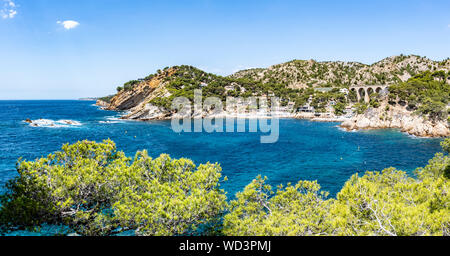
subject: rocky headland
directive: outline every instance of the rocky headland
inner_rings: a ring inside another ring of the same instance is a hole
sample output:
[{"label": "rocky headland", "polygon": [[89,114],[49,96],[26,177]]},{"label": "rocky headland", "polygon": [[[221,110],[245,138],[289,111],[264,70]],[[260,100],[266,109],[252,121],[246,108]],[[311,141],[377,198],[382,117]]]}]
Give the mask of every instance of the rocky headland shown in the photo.
[{"label": "rocky headland", "polygon": [[348,130],[381,129],[394,128],[418,137],[449,137],[450,135],[449,122],[442,120],[437,121],[435,120],[430,120],[411,111],[409,111],[403,107],[392,107],[388,110],[385,109],[386,105],[379,108],[369,108],[364,114],[356,115],[345,121],[339,126]]},{"label": "rocky headland", "polygon": [[[276,116],[282,118],[295,118],[326,122],[340,122],[342,127],[348,130],[395,128],[412,135],[423,137],[450,137],[449,123],[446,117],[440,120],[434,119],[410,109],[403,104],[389,104],[388,96],[376,98],[380,106],[370,107],[363,113],[357,114],[349,94],[343,95],[342,90],[349,90],[352,85],[365,84],[390,84],[406,82],[417,73],[441,70],[445,76],[445,93],[449,91],[450,77],[447,83],[447,74],[450,70],[450,59],[438,62],[414,55],[406,56],[401,55],[387,58],[371,65],[357,63],[337,62],[295,61],[273,66],[266,69],[257,69],[240,71],[228,77],[223,77],[208,73],[189,66],[180,66],[167,68],[145,78],[131,81],[118,88],[117,94],[97,100],[97,105],[106,110],[123,111],[122,119],[147,121],[152,120],[166,120],[180,114],[171,110],[170,104],[175,97],[186,97],[192,100],[193,89],[202,89],[209,96],[220,97],[224,102],[225,96],[244,97],[279,97],[286,103],[274,114],[251,112],[239,108],[234,111],[217,113],[212,111],[191,112],[193,118],[209,117],[264,118]],[[298,109],[306,104],[317,107],[315,112],[305,112]],[[332,103],[338,105],[343,102],[347,105],[346,110],[336,114],[335,107]],[[323,87],[330,88],[334,92],[323,92]],[[448,105],[445,111],[448,112]]]}]

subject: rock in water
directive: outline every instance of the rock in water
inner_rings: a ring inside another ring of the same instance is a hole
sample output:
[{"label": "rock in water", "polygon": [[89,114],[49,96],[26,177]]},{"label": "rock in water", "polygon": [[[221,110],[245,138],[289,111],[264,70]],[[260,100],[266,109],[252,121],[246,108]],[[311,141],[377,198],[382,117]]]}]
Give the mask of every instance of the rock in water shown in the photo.
[{"label": "rock in water", "polygon": [[342,123],[340,126],[348,130],[367,129],[397,128],[411,135],[422,137],[446,137],[450,136],[450,131],[448,123],[444,120],[438,121],[430,121],[421,116],[415,115],[411,112],[407,111],[403,108],[399,107],[390,107],[393,109],[388,112],[384,111],[385,105],[377,109],[369,108],[364,114],[358,115]]}]

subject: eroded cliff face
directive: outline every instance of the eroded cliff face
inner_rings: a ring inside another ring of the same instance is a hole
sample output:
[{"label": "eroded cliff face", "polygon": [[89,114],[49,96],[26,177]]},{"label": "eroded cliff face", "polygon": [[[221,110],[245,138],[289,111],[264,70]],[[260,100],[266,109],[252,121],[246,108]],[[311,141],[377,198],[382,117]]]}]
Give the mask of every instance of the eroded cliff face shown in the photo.
[{"label": "eroded cliff face", "polygon": [[156,120],[163,120],[170,119],[172,113],[163,108],[155,106],[149,103],[144,102],[142,103],[136,107],[130,110],[128,114],[123,117],[124,119],[139,120],[143,121]]},{"label": "eroded cliff face", "polygon": [[143,81],[129,90],[122,90],[112,98],[110,103],[108,109],[113,110],[129,110],[138,106],[156,97],[161,95],[165,89],[165,78],[170,76],[176,71],[173,69],[168,69],[168,70],[158,75],[147,81]]},{"label": "eroded cliff face", "polygon": [[396,107],[390,107],[390,110],[386,111],[386,105],[384,104],[378,109],[371,108],[362,115],[358,115],[342,123],[340,126],[348,130],[371,129],[396,128],[401,129],[401,131],[415,136],[424,137],[450,137],[450,131],[448,122],[444,120],[438,121],[428,120],[421,116],[417,115],[403,107],[398,106]]},{"label": "eroded cliff face", "polygon": [[101,100],[97,100],[96,103],[96,105],[101,107],[102,108],[107,108],[109,107],[109,103],[105,101]]},{"label": "eroded cliff face", "polygon": [[152,105],[148,102],[157,97],[167,97],[171,95],[166,88],[166,78],[174,74],[175,70],[173,69],[169,69],[148,80],[144,80],[135,86],[128,90],[123,90],[119,92],[113,97],[109,103],[98,101],[96,104],[108,110],[119,111],[129,111],[126,115],[121,118],[125,119],[145,120],[158,119],[164,119],[169,113],[163,109]]}]

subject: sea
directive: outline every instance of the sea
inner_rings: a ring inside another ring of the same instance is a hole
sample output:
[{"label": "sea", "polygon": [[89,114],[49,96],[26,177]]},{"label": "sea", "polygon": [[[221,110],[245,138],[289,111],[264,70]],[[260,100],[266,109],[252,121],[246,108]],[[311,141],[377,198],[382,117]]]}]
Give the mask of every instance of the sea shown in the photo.
[{"label": "sea", "polygon": [[[0,101],[0,187],[17,175],[16,166],[18,159],[33,160],[59,150],[63,144],[86,140],[101,142],[107,138],[116,142],[117,148],[131,157],[139,150],[147,150],[151,156],[155,158],[164,153],[174,158],[188,158],[193,160],[197,165],[208,162],[221,164],[223,175],[229,179],[221,185],[230,200],[259,175],[266,176],[270,184],[274,186],[306,180],[318,181],[324,191],[330,192],[330,196],[335,196],[350,177],[356,173],[362,174],[368,171],[380,171],[386,168],[393,167],[408,172],[412,177],[416,168],[425,166],[436,153],[441,151],[440,145],[441,139],[417,138],[393,129],[348,132],[339,128],[337,123],[312,122],[307,120],[283,119],[279,121],[279,141],[271,144],[262,144],[260,140],[263,133],[259,132],[209,133],[205,131],[198,133],[173,132],[170,121],[126,121],[119,118],[123,113],[103,110],[96,106],[94,101],[59,100],[43,101]],[[43,119],[36,128],[25,122],[26,119],[35,120]]]}]

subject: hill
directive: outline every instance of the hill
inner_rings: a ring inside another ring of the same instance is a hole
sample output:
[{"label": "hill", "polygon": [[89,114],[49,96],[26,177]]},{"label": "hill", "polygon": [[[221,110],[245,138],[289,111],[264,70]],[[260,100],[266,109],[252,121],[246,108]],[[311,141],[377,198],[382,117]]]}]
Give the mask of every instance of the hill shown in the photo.
[{"label": "hill", "polygon": [[314,60],[295,60],[285,63],[272,66],[266,69],[252,69],[240,71],[232,75],[233,78],[245,78],[266,83],[273,81],[281,82],[292,88],[325,87],[334,87],[367,84],[392,84],[406,81],[413,76],[419,73],[426,71],[450,70],[450,58],[443,61],[434,61],[427,58],[414,55],[401,55],[386,58],[371,65],[368,65],[356,62],[329,62],[318,62]]},{"label": "hill", "polygon": [[[203,98],[214,96],[225,102],[227,97],[274,96],[281,98],[283,117],[307,118],[312,119],[320,116],[321,120],[335,121],[339,118],[351,119],[352,123],[347,122],[346,127],[350,129],[391,127],[400,128],[427,122],[423,129],[415,130],[412,134],[420,136],[448,136],[449,132],[448,118],[450,83],[450,58],[443,61],[434,61],[427,58],[413,55],[406,56],[401,55],[384,59],[371,65],[354,62],[324,62],[296,60],[263,69],[253,69],[240,71],[227,77],[221,76],[206,72],[191,66],[180,66],[168,67],[144,78],[130,81],[117,88],[117,94],[99,100],[97,104],[109,110],[129,111],[123,118],[140,120],[169,119],[174,113],[170,107],[175,97],[184,97],[193,102],[195,89],[202,89]],[[389,86],[387,91],[370,94],[370,103],[357,102],[356,92],[349,90],[353,85],[372,85],[381,84]],[[361,116],[368,113],[372,113],[369,122]],[[408,121],[403,122],[399,121],[399,116]],[[435,132],[437,124],[440,131]],[[385,121],[382,125],[378,120]]]}]

